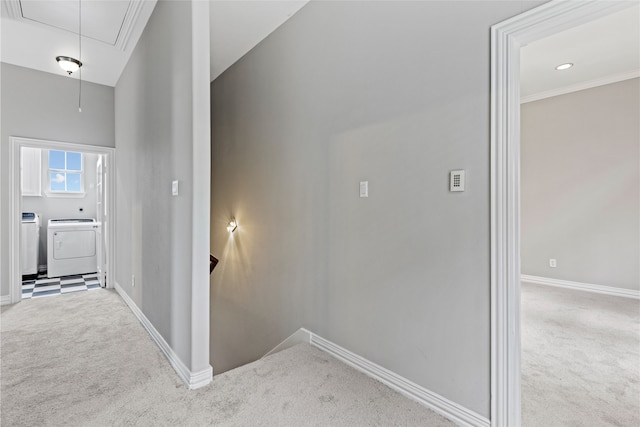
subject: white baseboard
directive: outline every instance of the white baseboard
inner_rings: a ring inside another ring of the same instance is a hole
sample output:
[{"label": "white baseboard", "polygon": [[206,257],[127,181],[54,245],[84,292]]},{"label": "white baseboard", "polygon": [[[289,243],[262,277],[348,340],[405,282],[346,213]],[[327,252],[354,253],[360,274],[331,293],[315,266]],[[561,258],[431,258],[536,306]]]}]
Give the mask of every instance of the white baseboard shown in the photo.
[{"label": "white baseboard", "polygon": [[301,343],[311,343],[311,337],[312,333],[304,328],[300,328],[295,332],[274,348],[262,357],[263,358],[286,349],[294,346]]},{"label": "white baseboard", "polygon": [[116,281],[115,289],[137,318],[166,357],[178,375],[185,383],[189,389],[195,389],[206,386],[211,383],[213,376],[212,366],[210,366],[206,369],[196,372],[191,372],[144,314]]},{"label": "white baseboard", "polygon": [[7,305],[11,304],[11,296],[9,295],[2,295],[4,296],[0,296],[0,306]]},{"label": "white baseboard", "polygon": [[521,281],[530,283],[546,285],[584,291],[629,298],[640,299],[640,291],[608,286],[576,282],[558,279],[547,278],[543,277],[527,275],[521,274]]},{"label": "white baseboard", "polygon": [[305,333],[309,335],[311,345],[323,350],[337,359],[394,389],[409,398],[429,408],[461,426],[490,427],[490,420],[464,407],[418,385],[400,376],[321,337],[302,328],[300,337]]}]

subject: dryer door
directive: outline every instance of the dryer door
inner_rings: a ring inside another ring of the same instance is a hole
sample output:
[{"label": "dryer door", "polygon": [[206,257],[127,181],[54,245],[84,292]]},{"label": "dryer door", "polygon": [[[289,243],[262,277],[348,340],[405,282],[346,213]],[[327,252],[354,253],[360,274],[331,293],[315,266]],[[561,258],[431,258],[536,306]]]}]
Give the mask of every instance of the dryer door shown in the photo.
[{"label": "dryer door", "polygon": [[53,257],[57,260],[74,258],[91,257],[96,254],[96,234],[94,230],[76,230],[72,231],[55,231],[53,237]]}]

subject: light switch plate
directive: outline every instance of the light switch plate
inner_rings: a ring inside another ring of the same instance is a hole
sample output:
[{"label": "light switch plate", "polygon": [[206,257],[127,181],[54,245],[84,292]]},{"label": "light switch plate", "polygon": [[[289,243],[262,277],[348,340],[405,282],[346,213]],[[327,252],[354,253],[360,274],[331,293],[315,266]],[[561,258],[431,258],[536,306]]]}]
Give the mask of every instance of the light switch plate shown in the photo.
[{"label": "light switch plate", "polygon": [[172,195],[175,196],[179,195],[179,182],[178,180],[174,180],[173,182],[172,180]]},{"label": "light switch plate", "polygon": [[368,181],[361,181],[359,184],[360,197],[363,198],[368,197]]}]

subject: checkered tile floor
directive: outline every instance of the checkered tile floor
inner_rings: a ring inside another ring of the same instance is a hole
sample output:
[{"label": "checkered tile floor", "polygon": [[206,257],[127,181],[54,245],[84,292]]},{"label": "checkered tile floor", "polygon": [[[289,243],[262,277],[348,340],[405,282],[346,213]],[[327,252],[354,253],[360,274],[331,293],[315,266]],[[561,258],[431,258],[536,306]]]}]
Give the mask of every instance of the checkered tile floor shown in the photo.
[{"label": "checkered tile floor", "polygon": [[22,299],[35,298],[89,290],[101,288],[97,277],[97,273],[91,273],[82,275],[65,276],[58,278],[47,278],[46,275],[41,275],[36,279],[22,281]]}]

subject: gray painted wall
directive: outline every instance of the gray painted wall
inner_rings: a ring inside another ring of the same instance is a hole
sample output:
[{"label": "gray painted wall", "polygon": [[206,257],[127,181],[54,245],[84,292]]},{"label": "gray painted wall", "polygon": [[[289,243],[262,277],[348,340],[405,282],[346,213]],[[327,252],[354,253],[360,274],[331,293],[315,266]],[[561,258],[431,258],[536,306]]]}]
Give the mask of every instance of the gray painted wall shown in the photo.
[{"label": "gray painted wall", "polygon": [[[212,251],[221,261],[212,276],[211,349],[214,372],[218,373],[258,358],[302,326],[484,416],[490,413],[490,159],[490,26],[542,2],[345,2],[312,2],[212,83]],[[449,170],[461,168],[467,171],[467,192],[448,193]],[[358,183],[368,179],[370,198],[358,198]],[[236,216],[239,228],[232,236],[225,228],[230,216]]]},{"label": "gray painted wall", "polygon": [[0,75],[1,92],[0,119],[1,123],[0,140],[0,172],[3,178],[0,182],[1,197],[0,202],[0,236],[2,236],[0,248],[0,295],[9,295],[8,259],[9,255],[9,224],[5,219],[9,217],[9,179],[4,179],[9,169],[10,137],[14,136],[108,147],[115,147],[114,128],[114,88],[87,82],[82,82],[82,113],[78,112],[77,98],[78,80],[61,75],[57,75],[2,63]]},{"label": "gray painted wall", "polygon": [[[117,168],[117,240],[116,244],[117,272],[116,281],[132,299],[189,369],[200,370],[209,365],[207,356],[203,366],[192,366],[192,337],[192,220],[194,208],[193,177],[194,118],[192,111],[192,2],[174,1],[159,1],[115,89]],[[172,180],[179,180],[179,196],[171,196]],[[207,270],[206,247],[202,254],[202,269]],[[132,286],[131,276],[135,274],[135,286]],[[208,81],[203,86],[206,92]]]},{"label": "gray painted wall", "polygon": [[[640,289],[640,78],[616,83],[533,102],[522,105],[521,132],[522,136],[521,159],[521,245],[522,273],[532,275],[636,290]],[[557,258],[557,268],[549,268],[549,258]]]},{"label": "gray painted wall", "polygon": [[22,196],[22,212],[35,212],[39,214],[41,222],[39,252],[39,266],[47,266],[47,240],[48,220],[59,218],[97,218],[97,191],[96,187],[97,175],[96,165],[99,155],[90,153],[83,153],[83,163],[84,197],[80,198],[72,197],[47,197],[46,191],[48,168],[48,150],[41,149],[41,164],[42,196]]}]

